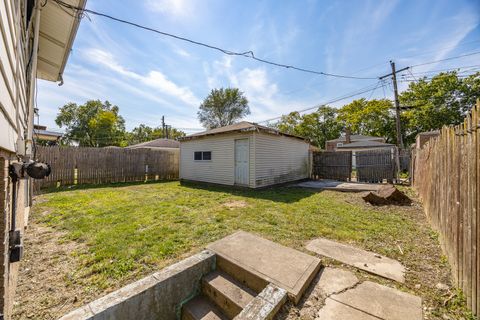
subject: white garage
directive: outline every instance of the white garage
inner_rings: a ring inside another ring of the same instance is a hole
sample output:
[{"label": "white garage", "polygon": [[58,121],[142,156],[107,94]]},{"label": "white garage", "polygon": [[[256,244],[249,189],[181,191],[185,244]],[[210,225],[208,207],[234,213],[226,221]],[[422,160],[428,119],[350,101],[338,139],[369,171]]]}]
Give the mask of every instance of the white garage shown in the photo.
[{"label": "white garage", "polygon": [[239,123],[187,136],[180,139],[180,179],[227,185],[235,185],[253,188],[263,187],[307,178],[309,174],[309,143],[303,138],[289,134],[285,134],[271,128],[244,121]]}]

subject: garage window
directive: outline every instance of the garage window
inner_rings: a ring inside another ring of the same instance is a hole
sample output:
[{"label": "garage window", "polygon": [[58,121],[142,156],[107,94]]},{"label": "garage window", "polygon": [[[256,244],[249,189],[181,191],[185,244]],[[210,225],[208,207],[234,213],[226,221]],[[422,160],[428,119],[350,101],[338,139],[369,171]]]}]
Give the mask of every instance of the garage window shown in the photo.
[{"label": "garage window", "polygon": [[212,152],[210,151],[198,151],[194,152],[194,160],[197,161],[207,161],[212,159]]}]

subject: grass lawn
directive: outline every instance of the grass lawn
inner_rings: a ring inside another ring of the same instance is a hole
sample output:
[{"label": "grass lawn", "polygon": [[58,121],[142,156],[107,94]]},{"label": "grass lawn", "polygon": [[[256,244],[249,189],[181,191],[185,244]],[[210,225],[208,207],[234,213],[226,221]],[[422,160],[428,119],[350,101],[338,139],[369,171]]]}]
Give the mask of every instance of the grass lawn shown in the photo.
[{"label": "grass lawn", "polygon": [[[201,249],[208,243],[241,229],[255,233],[288,246],[302,250],[305,241],[320,236],[351,243],[400,260],[408,267],[407,282],[401,289],[423,296],[430,318],[444,315],[465,316],[461,295],[454,293],[445,304],[451,292],[442,292],[434,286],[440,282],[450,285],[448,266],[440,252],[436,235],[428,226],[418,203],[410,207],[373,207],[364,203],[358,194],[327,191],[320,192],[306,189],[282,187],[254,191],[174,182],[125,185],[121,184],[97,187],[64,189],[38,196],[31,215],[32,233],[38,232],[38,237],[27,238],[26,248],[27,258],[22,272],[28,275],[38,257],[47,257],[52,273],[43,277],[45,283],[60,282],[51,286],[54,293],[47,293],[36,302],[26,300],[16,306],[16,318],[22,318],[34,304],[44,306],[46,316],[58,316],[73,308]],[[67,302],[52,305],[56,295],[74,297]],[[43,238],[56,245],[49,249],[39,243]],[[18,289],[28,295],[28,285],[22,282]],[[29,243],[32,248],[29,254]]]}]

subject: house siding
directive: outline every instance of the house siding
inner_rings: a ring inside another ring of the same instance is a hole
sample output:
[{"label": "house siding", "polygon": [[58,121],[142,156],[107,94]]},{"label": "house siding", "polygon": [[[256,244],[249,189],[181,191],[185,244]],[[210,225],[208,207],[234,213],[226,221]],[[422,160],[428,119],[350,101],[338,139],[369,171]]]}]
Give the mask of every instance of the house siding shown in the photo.
[{"label": "house siding", "polygon": [[274,135],[258,132],[255,135],[255,187],[261,187],[303,179],[308,177],[309,173],[309,144],[299,139],[278,135]]},{"label": "house siding", "polygon": [[[243,134],[221,134],[214,136],[197,138],[192,140],[182,141],[180,145],[180,179],[220,184],[231,185],[235,185],[235,139],[249,139],[249,186],[254,187],[254,166],[255,162],[254,155],[254,144],[253,133],[245,133]],[[193,159],[195,151],[212,151],[212,160],[208,161],[196,161]]]},{"label": "house siding", "polygon": [[[12,194],[13,186],[8,175],[8,165],[18,160],[17,155],[24,155],[24,138],[27,132],[28,96],[29,81],[31,77],[31,70],[27,68],[26,62],[31,50],[31,42],[27,41],[27,29],[23,15],[25,1],[15,0],[0,1],[0,211],[1,215],[0,224],[0,312],[6,320],[11,318],[13,302],[20,262],[10,263],[9,258],[9,233],[12,215]],[[16,215],[16,229],[23,231],[27,221],[30,204],[30,189],[31,185],[29,179],[19,179],[18,184]],[[30,24],[34,25],[35,17],[33,13]],[[33,28],[29,31],[33,33]]]},{"label": "house siding", "polygon": [[0,134],[0,148],[10,152],[19,152],[15,149],[15,145],[19,132],[22,139],[25,134],[27,129],[27,91],[28,83],[25,75],[26,65],[25,63],[28,50],[25,39],[26,29],[22,15],[20,6],[22,1],[10,1],[0,1],[0,112],[0,126],[2,129],[2,134]]}]

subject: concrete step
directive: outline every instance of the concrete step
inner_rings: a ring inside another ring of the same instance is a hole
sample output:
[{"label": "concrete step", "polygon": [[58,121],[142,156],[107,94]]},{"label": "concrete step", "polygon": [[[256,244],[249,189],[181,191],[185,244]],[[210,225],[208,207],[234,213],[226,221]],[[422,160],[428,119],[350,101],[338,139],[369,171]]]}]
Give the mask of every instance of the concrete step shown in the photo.
[{"label": "concrete step", "polygon": [[239,314],[254,298],[256,294],[253,290],[242,284],[231,276],[224,272],[219,270],[212,272],[204,277],[202,283],[202,292],[221,309],[228,317],[233,318]]},{"label": "concrete step", "polygon": [[259,293],[267,286],[269,282],[261,277],[246,269],[241,266],[239,266],[237,262],[233,260],[227,259],[219,255],[217,255],[216,259],[217,269],[222,271],[226,273],[241,283],[245,286],[252,289],[254,292]]},{"label": "concrete step", "polygon": [[187,303],[182,307],[182,320],[229,320],[229,318],[212,302],[206,297],[201,295],[194,298]]}]

